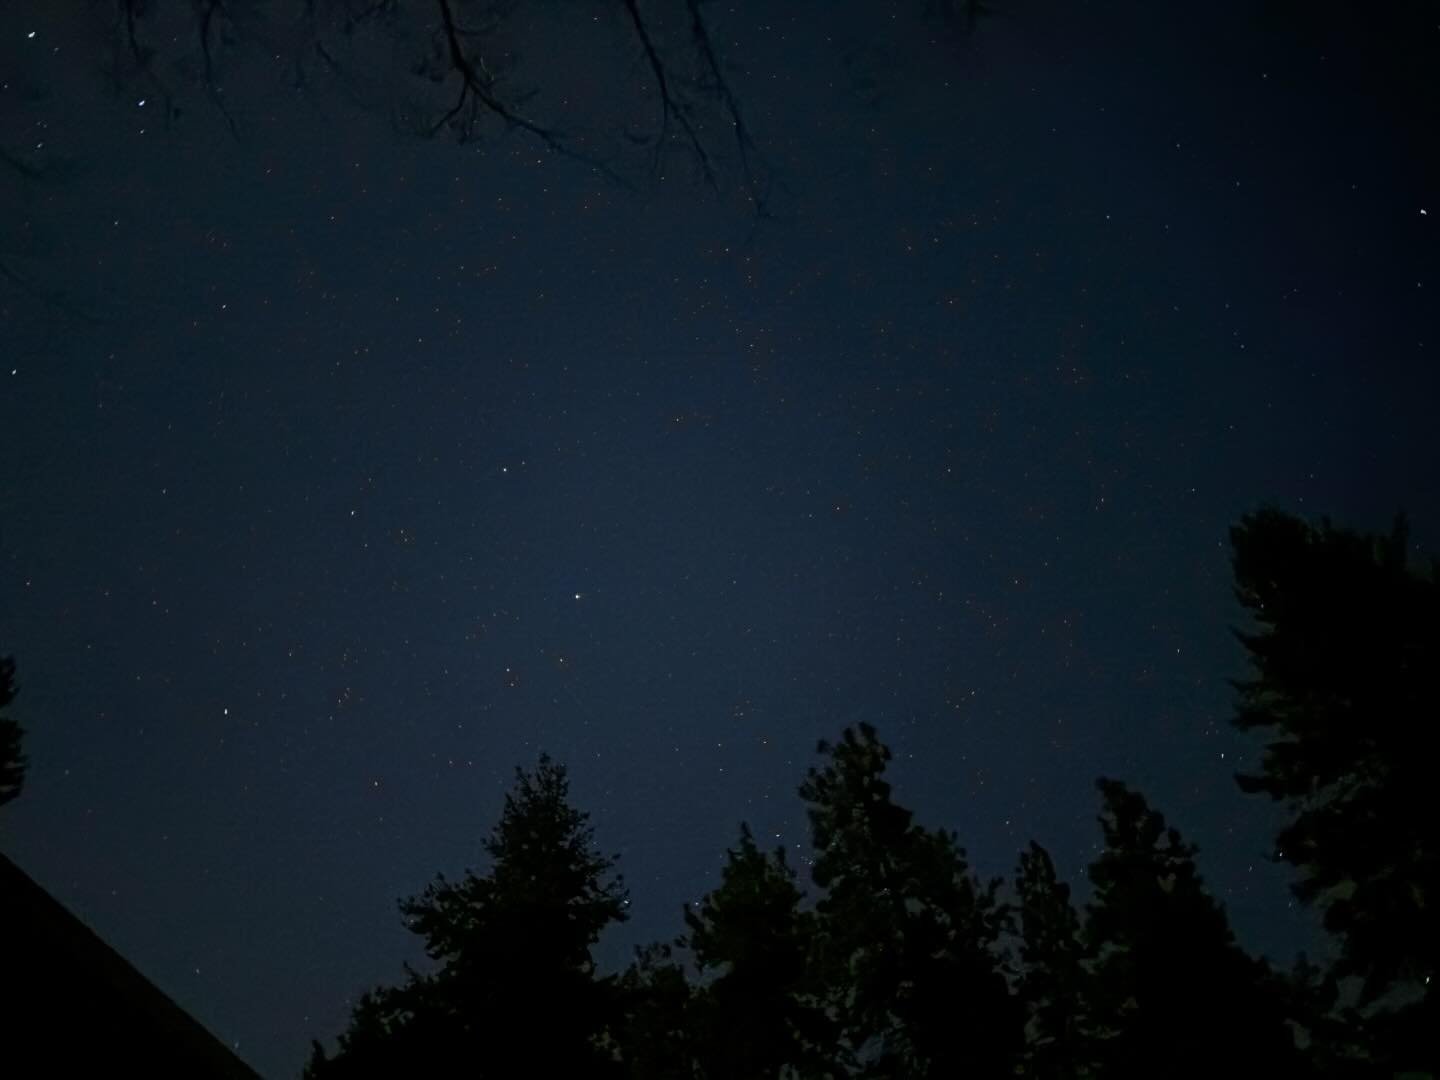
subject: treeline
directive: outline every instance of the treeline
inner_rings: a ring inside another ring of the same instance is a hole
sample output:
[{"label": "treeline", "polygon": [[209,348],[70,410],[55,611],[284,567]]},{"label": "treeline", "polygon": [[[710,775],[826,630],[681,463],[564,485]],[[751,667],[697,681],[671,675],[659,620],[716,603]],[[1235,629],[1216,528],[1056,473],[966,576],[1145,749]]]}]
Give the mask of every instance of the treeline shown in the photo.
[{"label": "treeline", "polygon": [[894,798],[885,774],[891,752],[865,723],[824,744],[799,789],[810,823],[813,862],[804,882],[782,849],[764,851],[744,824],[713,890],[683,912],[684,934],[641,950],[623,973],[598,973],[591,952],[604,929],[625,919],[629,898],[613,859],[597,854],[587,816],[570,805],[565,768],[543,756],[534,772],[521,771],[486,847],[489,871],[437,882],[400,906],[410,928],[422,937],[435,969],[363,995],[332,1057],[317,1043],[304,1075],[314,1079],[426,1075],[619,1077],[647,1080],[742,1078],[1143,1077],[1434,1075],[1437,1069],[1435,829],[1428,805],[1440,659],[1436,567],[1411,569],[1403,519],[1388,537],[1364,536],[1266,509],[1231,530],[1236,593],[1254,624],[1238,634],[1254,669],[1238,689],[1237,725],[1267,738],[1258,773],[1237,777],[1241,790],[1281,800],[1288,814],[1273,856],[1295,867],[1297,896],[1322,910],[1338,959],[1323,970],[1302,958],[1283,972],[1243,950],[1196,868],[1196,851],[1139,792],[1114,779],[1097,782],[1103,847],[1088,869],[1090,900],[1079,908],[1045,848],[1033,843],[1020,855],[1011,883],[979,877],[954,833],[922,825]]},{"label": "treeline", "polygon": [[744,825],[714,889],[684,914],[686,932],[674,944],[649,947],[622,975],[598,976],[589,953],[604,928],[625,918],[627,896],[611,860],[595,854],[585,816],[568,804],[565,768],[543,757],[534,772],[521,772],[487,848],[492,863],[487,875],[437,882],[403,908],[438,969],[364,996],[334,1059],[317,1049],[307,1074],[316,1077],[416,1075],[458,1066],[485,1076],[742,1077],[870,1077],[1007,1076],[1153,1075],[1162,1061],[1167,1073],[1209,1074],[1240,1056],[1272,1075],[1292,1075],[1304,1064],[1289,1030],[1285,981],[1237,947],[1220,906],[1204,891],[1189,848],[1139,794],[1112,780],[1100,784],[1105,849],[1090,868],[1095,897],[1081,915],[1044,849],[1034,844],[1021,855],[1012,891],[975,875],[953,833],[926,828],[893,798],[885,773],[890,754],[872,727],[861,725],[827,746],[803,783],[814,843],[811,904],[782,848],[764,852]]},{"label": "treeline", "polygon": [[[630,899],[613,859],[598,853],[587,815],[570,804],[565,767],[545,757],[518,776],[485,847],[488,870],[436,881],[400,907],[433,964],[362,996],[332,1054],[316,1043],[305,1077],[522,1076],[664,1080],[1011,1077],[1015,1078],[1440,1076],[1440,1024],[1432,985],[1437,951],[1434,729],[1440,697],[1440,562],[1412,568],[1403,520],[1387,537],[1365,536],[1269,510],[1245,517],[1232,531],[1235,590],[1252,623],[1237,633],[1253,669],[1237,687],[1236,725],[1264,738],[1257,771],[1237,777],[1242,791],[1275,799],[1285,811],[1273,856],[1294,868],[1296,896],[1322,913],[1336,959],[1278,970],[1242,949],[1196,868],[1196,851],[1141,794],[1116,779],[1097,782],[1101,851],[1088,868],[1089,900],[1080,906],[1039,844],[1022,851],[1010,883],[978,876],[955,834],[916,822],[885,779],[890,753],[873,727],[862,724],[823,744],[799,788],[811,829],[811,862],[804,880],[782,850],[764,850],[743,824],[713,890],[683,912],[683,931],[674,941],[642,948],[624,972],[599,973],[592,952],[605,929],[625,920]],[[14,695],[13,663],[0,662],[0,803],[18,795],[24,774],[20,727],[4,715]]]}]

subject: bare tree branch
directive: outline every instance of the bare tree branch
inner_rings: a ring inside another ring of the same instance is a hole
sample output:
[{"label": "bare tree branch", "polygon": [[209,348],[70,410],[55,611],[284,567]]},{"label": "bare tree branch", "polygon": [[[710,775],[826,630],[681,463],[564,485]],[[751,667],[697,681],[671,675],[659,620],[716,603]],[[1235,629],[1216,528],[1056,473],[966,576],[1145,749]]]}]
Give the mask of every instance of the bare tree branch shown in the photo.
[{"label": "bare tree branch", "polygon": [[[544,127],[518,114],[504,103],[494,92],[494,79],[485,68],[483,58],[478,62],[472,61],[466,51],[453,13],[451,0],[436,0],[441,16],[451,66],[461,77],[460,92],[453,106],[434,123],[430,130],[433,134],[454,123],[469,106],[472,120],[476,108],[483,108],[510,126],[528,132],[554,153],[585,164],[602,172],[610,179],[624,186],[628,186],[609,166],[565,142],[563,134],[556,130]],[[462,130],[469,130],[467,121]]]},{"label": "bare tree branch", "polygon": [[712,81],[712,86],[731,121],[740,158],[746,191],[760,217],[768,216],[767,204],[768,190],[761,191],[752,162],[752,155],[758,156],[758,152],[748,131],[738,101],[722,71],[719,59],[709,34],[700,6],[702,0],[686,0],[690,12],[692,36]]},{"label": "bare tree branch", "polygon": [[[226,52],[236,40],[260,39],[268,51],[294,50],[294,82],[297,89],[309,84],[312,66],[343,82],[360,108],[376,109],[379,95],[393,93],[389,66],[376,49],[417,47],[413,63],[392,50],[391,58],[408,65],[418,95],[402,89],[394,120],[404,128],[432,136],[448,129],[463,141],[491,121],[538,141],[547,151],[582,163],[627,188],[633,187],[610,162],[595,154],[586,136],[561,129],[562,117],[544,117],[531,110],[494,58],[511,59],[502,47],[512,14],[526,5],[519,0],[433,0],[428,6],[412,0],[270,0],[112,0],[122,54],[121,75],[143,79],[164,102],[168,118],[177,116],[176,92],[182,89],[202,92],[237,138],[240,125],[224,86]],[[652,170],[661,175],[666,154],[677,149],[694,160],[702,183],[717,192],[734,177],[759,217],[768,217],[773,178],[750,128],[700,0],[623,0],[612,8],[639,49],[639,58],[659,99],[659,126],[655,136],[630,140],[650,147]],[[168,85],[173,71],[184,72],[185,87]],[[528,11],[544,9],[543,0],[529,0]],[[187,12],[193,33],[188,42],[183,21]],[[631,138],[620,123],[613,135]]]},{"label": "bare tree branch", "polygon": [[191,0],[199,22],[198,30],[203,61],[204,83],[207,95],[225,120],[233,137],[239,140],[239,131],[234,118],[222,98],[222,93],[215,76],[215,68],[211,45],[211,38],[217,14],[224,20],[229,18],[222,0]]},{"label": "bare tree branch", "polygon": [[661,131],[657,146],[657,155],[667,141],[669,119],[673,117],[680,125],[699,163],[706,183],[713,189],[718,189],[716,173],[709,154],[689,118],[687,108],[671,89],[671,81],[666,67],[656,47],[644,18],[639,10],[637,0],[623,0],[634,30],[643,47],[661,99]]}]

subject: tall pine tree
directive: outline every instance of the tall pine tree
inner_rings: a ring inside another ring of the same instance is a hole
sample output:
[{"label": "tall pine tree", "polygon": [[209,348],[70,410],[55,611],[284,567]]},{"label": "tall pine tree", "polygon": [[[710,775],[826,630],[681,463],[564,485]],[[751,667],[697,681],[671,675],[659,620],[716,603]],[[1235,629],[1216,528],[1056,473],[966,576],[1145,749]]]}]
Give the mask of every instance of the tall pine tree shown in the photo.
[{"label": "tall pine tree", "polygon": [[1018,992],[1026,1011],[1024,1075],[1039,1080],[1068,1080],[1087,1075],[1088,1049],[1084,1032],[1087,982],[1086,957],[1079,916],[1070,898],[1070,887],[1058,879],[1050,854],[1034,841],[1020,857],[1015,882],[1017,918],[1020,937]]},{"label": "tall pine tree", "polygon": [[614,979],[597,977],[591,951],[605,927],[625,919],[626,893],[613,871],[614,860],[594,852],[588,816],[569,805],[566,769],[543,756],[533,774],[518,769],[515,789],[506,797],[501,819],[484,845],[492,866],[484,877],[469,871],[456,883],[441,878],[401,906],[410,928],[425,939],[426,954],[439,966],[432,974],[411,974],[403,986],[369,993],[362,1001],[333,1061],[318,1051],[308,1071],[314,1077],[400,1075],[456,1067],[477,1078],[540,1075],[605,1077],[619,1072],[606,1035],[621,1019]]},{"label": "tall pine tree", "polygon": [[891,755],[869,724],[846,729],[838,745],[820,744],[824,766],[810,769],[800,793],[808,804],[814,851],[813,880],[825,893],[818,903],[817,973],[825,981],[825,1002],[839,1026],[839,1048],[858,1076],[906,1078],[1009,1074],[1020,1050],[1024,1018],[1007,985],[1002,939],[1009,913],[997,897],[999,882],[982,883],[971,871],[954,835],[914,825],[911,812],[895,803],[884,774]]},{"label": "tall pine tree", "polygon": [[803,897],[781,847],[768,855],[759,849],[748,827],[742,824],[739,845],[727,852],[720,885],[704,897],[696,910],[685,910],[689,948],[701,973],[710,976],[697,995],[696,1034],[701,1075],[714,1080],[729,1078],[817,1077],[834,1074],[834,1027],[822,1008],[811,965],[816,927],[814,914],[801,909]]},{"label": "tall pine tree", "polygon": [[1088,870],[1095,891],[1087,907],[1086,946],[1093,957],[1087,1009],[1099,1075],[1116,1080],[1157,1076],[1207,1078],[1235,1071],[1254,1076],[1294,1076],[1301,1067],[1281,1001],[1269,993],[1273,981],[1264,965],[1248,956],[1236,943],[1223,908],[1208,894],[1194,861],[1195,851],[1141,795],[1115,780],[1100,780],[1104,848]]}]

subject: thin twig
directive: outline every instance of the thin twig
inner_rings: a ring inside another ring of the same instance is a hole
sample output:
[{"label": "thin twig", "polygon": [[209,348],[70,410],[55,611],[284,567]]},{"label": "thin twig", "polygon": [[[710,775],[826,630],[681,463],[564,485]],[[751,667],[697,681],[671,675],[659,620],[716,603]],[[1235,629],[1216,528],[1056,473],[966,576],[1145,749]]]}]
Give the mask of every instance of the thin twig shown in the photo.
[{"label": "thin twig", "polygon": [[217,13],[226,18],[223,0],[194,0],[200,19],[199,34],[201,46],[204,72],[204,79],[207,95],[225,120],[233,137],[239,141],[239,132],[235,119],[224,102],[215,78],[215,71],[210,41],[213,22]]},{"label": "thin twig", "polygon": [[450,0],[437,0],[442,20],[451,65],[461,78],[460,92],[454,104],[431,128],[432,135],[452,123],[469,105],[473,112],[476,102],[509,125],[525,131],[538,139],[551,151],[599,170],[610,179],[624,186],[629,186],[604,162],[578,151],[564,141],[564,136],[559,131],[543,127],[513,111],[493,93],[493,78],[478,69],[467,54],[453,12]]},{"label": "thin twig", "polygon": [[713,189],[718,189],[715,171],[708,153],[689,119],[687,110],[672,91],[668,74],[643,17],[639,10],[637,0],[624,0],[635,32],[643,47],[660,95],[662,112],[662,131],[658,146],[663,147],[668,119],[673,116],[681,126],[701,167],[706,183]]},{"label": "thin twig", "polygon": [[747,192],[759,215],[768,216],[766,205],[767,196],[759,190],[752,163],[752,152],[756,152],[756,147],[748,131],[737,99],[723,73],[700,8],[700,0],[686,0],[692,19],[692,35],[709,72],[716,92],[731,120],[742,167]]}]

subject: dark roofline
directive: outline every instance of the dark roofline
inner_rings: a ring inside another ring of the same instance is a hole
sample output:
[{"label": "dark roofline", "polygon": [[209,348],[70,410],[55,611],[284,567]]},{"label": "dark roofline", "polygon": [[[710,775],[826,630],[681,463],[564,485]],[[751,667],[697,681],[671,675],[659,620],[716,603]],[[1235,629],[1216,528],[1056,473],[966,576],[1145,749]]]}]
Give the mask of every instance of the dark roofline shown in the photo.
[{"label": "dark roofline", "polygon": [[[9,958],[20,953],[20,964],[6,971],[6,980],[16,979],[22,1002],[29,990],[31,1019],[52,1033],[63,1024],[71,1028],[71,1040],[83,1041],[95,1031],[97,1018],[75,1013],[70,994],[48,995],[46,991],[61,986],[59,979],[81,979],[94,1000],[103,1003],[105,1024],[132,1033],[141,1026],[140,1038],[200,1075],[239,1080],[260,1080],[260,1075],[3,854],[0,854],[0,944]],[[124,1073],[142,1062],[129,1062],[112,1056],[112,1065]],[[22,939],[12,944],[8,939],[12,933]],[[99,1047],[82,1051],[99,1055]],[[23,1043],[25,1031],[17,1029]]]}]

